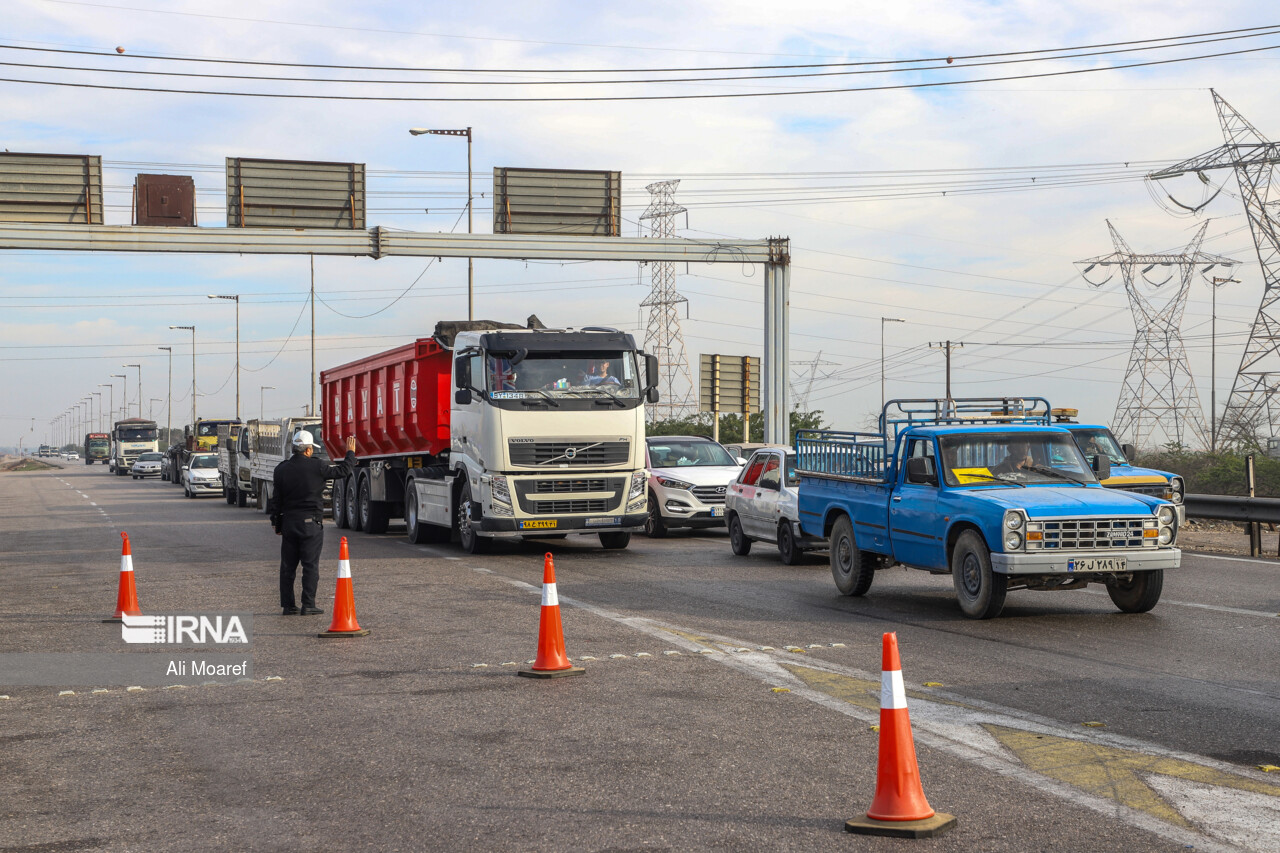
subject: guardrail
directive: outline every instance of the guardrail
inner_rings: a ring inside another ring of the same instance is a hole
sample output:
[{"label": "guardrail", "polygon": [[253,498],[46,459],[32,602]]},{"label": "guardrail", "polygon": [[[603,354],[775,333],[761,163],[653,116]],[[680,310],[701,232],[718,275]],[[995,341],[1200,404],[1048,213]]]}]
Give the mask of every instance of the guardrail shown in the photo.
[{"label": "guardrail", "polygon": [[1186,517],[1261,523],[1280,523],[1280,498],[1270,498],[1217,495],[1185,495]]}]

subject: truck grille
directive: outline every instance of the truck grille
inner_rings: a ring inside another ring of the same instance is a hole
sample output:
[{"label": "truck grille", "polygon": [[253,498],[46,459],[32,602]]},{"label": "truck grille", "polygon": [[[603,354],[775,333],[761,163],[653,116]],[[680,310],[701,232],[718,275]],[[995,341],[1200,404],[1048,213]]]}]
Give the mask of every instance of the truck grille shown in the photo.
[{"label": "truck grille", "polygon": [[[1092,549],[1153,548],[1158,546],[1158,537],[1144,535],[1145,530],[1157,531],[1155,518],[1135,518],[1103,519],[1085,518],[1032,521],[1027,522],[1027,547],[1031,550],[1081,550]],[[1038,532],[1043,538],[1037,542],[1034,537]]]},{"label": "truck grille", "polygon": [[550,515],[596,513],[605,513],[611,509],[610,504],[615,502],[608,499],[568,499],[564,500],[555,500],[530,502],[530,512],[535,515]]},{"label": "truck grille", "polygon": [[607,491],[611,488],[608,480],[602,478],[596,479],[552,479],[535,481],[531,493],[538,494],[593,492]]},{"label": "truck grille", "polygon": [[533,442],[509,441],[509,452],[512,465],[531,467],[544,466],[549,467],[581,467],[604,466],[624,464],[629,460],[631,448],[629,441],[596,441],[586,439],[573,442]]},{"label": "truck grille", "polygon": [[721,505],[725,503],[727,487],[727,486],[696,486],[691,490],[694,496],[703,503],[709,505]]}]

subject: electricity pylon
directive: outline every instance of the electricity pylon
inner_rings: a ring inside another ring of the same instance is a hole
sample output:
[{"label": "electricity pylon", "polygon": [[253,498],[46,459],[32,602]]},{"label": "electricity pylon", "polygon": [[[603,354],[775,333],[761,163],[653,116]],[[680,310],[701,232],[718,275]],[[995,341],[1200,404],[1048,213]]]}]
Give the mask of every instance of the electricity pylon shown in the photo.
[{"label": "electricity pylon", "polygon": [[1273,189],[1275,168],[1280,162],[1280,145],[1269,141],[1212,89],[1211,92],[1226,144],[1211,151],[1147,175],[1150,180],[1161,180],[1192,173],[1202,177],[1206,170],[1230,168],[1235,172],[1263,275],[1264,291],[1222,418],[1220,433],[1223,444],[1235,446],[1267,446],[1261,439],[1275,438],[1280,432],[1280,312],[1280,241],[1275,220]]},{"label": "electricity pylon", "polygon": [[[1211,442],[1179,329],[1197,266],[1203,274],[1215,266],[1232,267],[1236,261],[1199,250],[1209,223],[1204,223],[1182,254],[1136,254],[1108,220],[1107,224],[1115,251],[1109,254],[1077,262],[1086,283],[1100,288],[1114,277],[1113,266],[1120,271],[1135,324],[1135,337],[1112,424],[1113,432],[1142,449],[1170,443],[1188,447],[1210,448]],[[1100,281],[1091,280],[1087,274],[1099,267],[1108,270],[1108,276]],[[1143,289],[1168,295],[1159,304]],[[1159,266],[1164,277],[1155,281],[1148,275]],[[1166,290],[1161,289],[1176,278],[1177,284]]]},{"label": "electricity pylon", "polygon": [[[679,418],[694,412],[694,387],[686,356],[678,309],[687,299],[679,294],[675,286],[675,263],[664,261],[651,263],[652,290],[640,306],[650,308],[645,338],[646,350],[657,357],[659,367],[657,381],[660,402],[646,405],[649,420]],[[675,216],[687,210],[675,203],[673,197],[680,180],[654,182],[646,187],[653,197],[641,220],[651,220],[651,237],[670,238],[675,236]]]}]

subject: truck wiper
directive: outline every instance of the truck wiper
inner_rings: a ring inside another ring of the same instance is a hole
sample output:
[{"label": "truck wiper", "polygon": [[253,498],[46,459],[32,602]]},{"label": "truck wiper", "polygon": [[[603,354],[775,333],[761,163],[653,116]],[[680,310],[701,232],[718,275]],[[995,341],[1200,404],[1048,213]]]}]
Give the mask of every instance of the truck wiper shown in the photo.
[{"label": "truck wiper", "polygon": [[614,403],[615,403],[621,408],[625,408],[627,404],[623,401],[615,394],[602,385],[595,385],[592,390],[601,391],[608,395]]},{"label": "truck wiper", "polygon": [[[528,393],[535,393],[541,395],[551,405],[555,407],[560,407],[560,403],[548,393],[544,390],[540,389],[528,389]],[[523,400],[522,402],[527,405],[531,404],[528,400]]]},{"label": "truck wiper", "polygon": [[1028,469],[1042,474],[1055,477],[1066,480],[1069,482],[1085,486],[1085,482],[1056,469],[1047,466],[1033,465]]},{"label": "truck wiper", "polygon": [[1015,481],[1005,479],[991,475],[974,472],[967,472],[961,475],[956,476],[971,477],[977,477],[982,478],[1005,485],[1011,485],[1026,488],[1026,485]]}]

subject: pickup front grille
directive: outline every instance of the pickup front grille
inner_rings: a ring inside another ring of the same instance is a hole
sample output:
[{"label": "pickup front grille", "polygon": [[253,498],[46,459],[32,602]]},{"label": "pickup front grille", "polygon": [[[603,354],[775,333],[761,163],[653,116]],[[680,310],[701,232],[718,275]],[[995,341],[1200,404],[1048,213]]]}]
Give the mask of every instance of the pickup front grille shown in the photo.
[{"label": "pickup front grille", "polygon": [[[1027,523],[1027,549],[1032,550],[1074,550],[1152,548],[1158,547],[1157,524],[1154,518],[1084,518],[1031,521]],[[1152,535],[1145,534],[1147,530],[1152,531]],[[1042,538],[1035,538],[1038,533]]]},{"label": "pickup front grille", "polygon": [[545,441],[525,442],[513,440],[509,441],[509,452],[512,465],[528,467],[544,467],[549,468],[606,466],[624,464],[629,461],[631,453],[630,441],[598,441],[584,439],[579,441],[569,442],[560,441],[556,442]]},{"label": "pickup front grille", "polygon": [[724,505],[726,497],[727,485],[723,486],[696,486],[691,490],[693,495],[699,499],[702,503],[709,505]]}]

